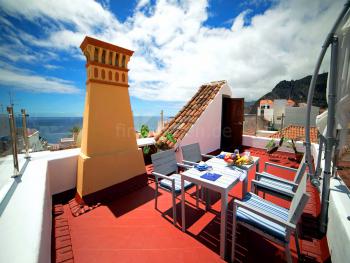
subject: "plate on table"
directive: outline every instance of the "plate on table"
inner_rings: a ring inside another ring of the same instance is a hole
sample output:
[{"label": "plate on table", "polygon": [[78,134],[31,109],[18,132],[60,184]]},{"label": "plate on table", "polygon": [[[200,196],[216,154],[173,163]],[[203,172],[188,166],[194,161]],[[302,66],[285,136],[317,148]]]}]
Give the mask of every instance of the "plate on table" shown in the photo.
[{"label": "plate on table", "polygon": [[200,163],[196,165],[195,164],[195,168],[199,171],[205,171],[212,168],[212,167],[203,162]]}]

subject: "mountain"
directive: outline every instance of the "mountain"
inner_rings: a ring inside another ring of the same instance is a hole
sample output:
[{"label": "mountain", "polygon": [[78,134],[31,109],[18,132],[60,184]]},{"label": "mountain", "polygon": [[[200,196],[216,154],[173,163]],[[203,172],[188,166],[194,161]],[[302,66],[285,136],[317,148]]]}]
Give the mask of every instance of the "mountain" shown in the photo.
[{"label": "mountain", "polygon": [[[306,103],[308,94],[309,87],[311,80],[312,76],[310,75],[301,79],[288,81],[284,80],[280,82],[274,87],[272,91],[266,94],[256,101],[250,108],[249,113],[256,113],[257,108],[261,99],[272,99],[270,100],[278,99],[291,99],[298,103]],[[328,73],[323,73],[318,75],[315,90],[313,101],[313,105],[322,108],[327,108],[326,93]]]}]

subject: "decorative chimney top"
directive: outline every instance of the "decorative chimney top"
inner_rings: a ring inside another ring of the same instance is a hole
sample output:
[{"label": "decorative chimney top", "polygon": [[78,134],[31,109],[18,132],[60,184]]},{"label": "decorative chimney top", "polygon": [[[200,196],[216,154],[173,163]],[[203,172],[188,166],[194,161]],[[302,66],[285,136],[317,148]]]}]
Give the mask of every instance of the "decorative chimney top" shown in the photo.
[{"label": "decorative chimney top", "polygon": [[130,59],[134,52],[130,50],[93,38],[86,36],[80,47],[83,52],[85,56],[87,61],[86,65],[87,71],[87,83],[92,82],[122,86],[128,87],[128,70],[127,65]]}]

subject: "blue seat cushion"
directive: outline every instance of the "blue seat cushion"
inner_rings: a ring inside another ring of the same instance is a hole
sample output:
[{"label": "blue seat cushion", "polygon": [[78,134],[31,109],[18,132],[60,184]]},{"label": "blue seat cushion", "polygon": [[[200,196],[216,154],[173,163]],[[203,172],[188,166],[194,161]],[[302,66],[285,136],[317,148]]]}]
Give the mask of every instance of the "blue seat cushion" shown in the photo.
[{"label": "blue seat cushion", "polygon": [[275,188],[283,190],[292,191],[293,191],[293,186],[290,184],[286,183],[276,180],[265,177],[261,177],[259,181],[263,183],[267,184],[272,187]]},{"label": "blue seat cushion", "polygon": [[[237,220],[251,225],[260,230],[282,241],[286,241],[286,228],[275,223],[241,207],[238,207],[236,215]],[[248,193],[242,201],[246,204],[253,208],[257,208],[261,210],[266,211],[266,214],[271,214],[279,218],[284,221],[288,221],[288,209],[278,206],[252,193]]]},{"label": "blue seat cushion", "polygon": [[[171,179],[175,179],[175,192],[177,193],[181,192],[181,175],[179,174],[173,174],[169,176],[167,176]],[[162,179],[160,182],[160,186],[171,191],[172,191],[172,183],[170,180]],[[189,182],[185,180],[184,183],[184,188],[185,190],[193,186],[193,183]]]}]

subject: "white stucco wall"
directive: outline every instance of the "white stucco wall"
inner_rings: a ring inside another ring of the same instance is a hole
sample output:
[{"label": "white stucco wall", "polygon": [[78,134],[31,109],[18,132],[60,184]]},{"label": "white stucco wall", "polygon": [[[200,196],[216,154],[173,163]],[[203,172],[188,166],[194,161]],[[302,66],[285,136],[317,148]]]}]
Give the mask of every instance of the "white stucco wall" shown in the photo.
[{"label": "white stucco wall", "polygon": [[[302,107],[292,107],[288,106],[286,107],[285,108],[285,114],[284,127],[286,127],[290,125],[298,125],[305,126],[306,120],[307,107],[306,106]],[[319,107],[312,106],[310,116],[311,124],[309,125],[313,126],[316,126],[316,117],[319,113]]]},{"label": "white stucco wall", "polygon": [[[185,136],[177,145],[178,149],[186,145],[196,143],[198,142],[200,145],[202,153],[208,153],[215,150],[220,149],[221,131],[222,100],[223,95],[232,96],[231,88],[225,83],[220,90],[214,98],[209,104],[206,109],[198,119],[193,125]],[[177,158],[179,161],[182,160],[182,155],[181,150],[177,150]]]},{"label": "white stucco wall", "polygon": [[[242,144],[246,146],[254,147],[263,149],[267,149],[266,148],[267,143],[271,140],[271,138],[265,137],[259,137],[248,135],[243,135],[243,139]],[[299,152],[304,152],[305,150],[304,146],[302,141],[298,141],[294,144],[296,144],[296,147]],[[293,153],[293,150],[287,147],[284,146],[279,148],[279,151]],[[278,144],[280,140],[281,139],[275,139],[276,144]]]},{"label": "white stucco wall", "polygon": [[[51,261],[51,238],[52,216],[52,194],[71,189],[75,187],[76,179],[76,162],[80,149],[71,149],[63,151],[49,152],[48,151],[42,152],[32,153],[31,158],[26,167],[22,176],[12,180],[12,184],[7,193],[0,203],[0,262],[25,262],[34,263],[38,262],[46,263]],[[23,159],[23,154],[18,157]]]},{"label": "white stucco wall", "polygon": [[274,109],[264,109],[264,119],[268,121],[273,121],[274,113]]},{"label": "white stucco wall", "polygon": [[350,242],[350,222],[347,218],[350,214],[350,192],[343,181],[339,179],[332,178],[330,184],[330,197],[328,214],[328,218],[327,239],[332,261],[333,262],[348,262],[350,258],[350,252],[349,248]]}]

